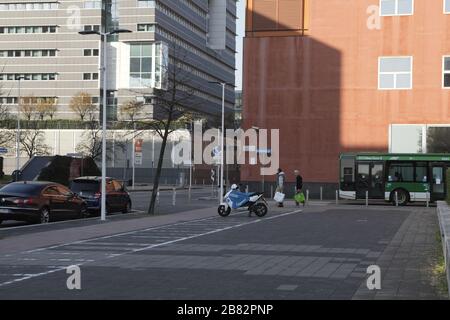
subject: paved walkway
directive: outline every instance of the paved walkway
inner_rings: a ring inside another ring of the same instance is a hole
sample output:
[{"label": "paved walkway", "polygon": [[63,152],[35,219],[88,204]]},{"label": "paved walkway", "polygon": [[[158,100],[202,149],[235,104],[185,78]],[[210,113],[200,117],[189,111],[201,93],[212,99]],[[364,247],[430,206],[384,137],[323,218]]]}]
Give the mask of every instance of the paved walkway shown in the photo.
[{"label": "paved walkway", "polygon": [[433,274],[433,269],[443,248],[438,243],[439,236],[437,234],[439,229],[436,209],[419,209],[413,210],[408,217],[403,223],[400,228],[376,262],[381,269],[382,280],[381,282],[382,290],[376,291],[368,291],[366,283],[362,283],[354,298],[355,299],[430,299],[448,299],[448,295],[440,286]]}]

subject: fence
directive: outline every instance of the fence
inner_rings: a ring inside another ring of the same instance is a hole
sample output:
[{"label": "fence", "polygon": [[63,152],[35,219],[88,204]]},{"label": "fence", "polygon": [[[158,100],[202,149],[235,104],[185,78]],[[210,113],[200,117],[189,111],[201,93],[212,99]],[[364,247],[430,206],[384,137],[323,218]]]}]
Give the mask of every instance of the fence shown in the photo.
[{"label": "fence", "polygon": [[449,285],[449,295],[450,293],[450,209],[449,205],[442,201],[439,201],[437,205],[437,210],[438,216],[442,243],[446,269],[447,281]]}]

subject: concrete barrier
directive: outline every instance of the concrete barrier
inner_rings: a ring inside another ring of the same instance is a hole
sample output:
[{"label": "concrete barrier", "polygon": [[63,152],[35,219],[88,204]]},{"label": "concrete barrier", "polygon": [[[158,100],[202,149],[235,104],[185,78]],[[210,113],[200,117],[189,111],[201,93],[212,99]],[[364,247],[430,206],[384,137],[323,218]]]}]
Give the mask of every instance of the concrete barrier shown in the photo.
[{"label": "concrete barrier", "polygon": [[441,236],[446,268],[446,273],[449,290],[449,296],[450,294],[450,206],[446,202],[442,201],[437,201],[437,210],[439,222]]}]

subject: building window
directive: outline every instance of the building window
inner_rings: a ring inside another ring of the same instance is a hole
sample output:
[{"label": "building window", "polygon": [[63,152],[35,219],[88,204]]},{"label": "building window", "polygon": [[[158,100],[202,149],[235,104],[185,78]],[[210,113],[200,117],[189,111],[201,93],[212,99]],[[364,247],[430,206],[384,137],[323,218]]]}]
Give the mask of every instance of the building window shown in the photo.
[{"label": "building window", "polygon": [[100,32],[100,26],[98,25],[84,25],[84,31],[95,31]]},{"label": "building window", "polygon": [[154,32],[155,30],[155,25],[153,24],[138,24],[137,27],[137,31],[142,32]]},{"label": "building window", "polygon": [[2,73],[4,74],[0,74],[0,81],[15,81],[20,79],[18,78],[23,78],[24,81],[37,81],[46,80],[44,81],[51,80],[56,80],[56,74],[54,73],[32,73],[20,74]]},{"label": "building window", "polygon": [[83,49],[83,56],[98,56],[99,54],[99,50],[97,49]]},{"label": "building window", "polygon": [[45,50],[0,50],[0,58],[3,57],[52,57],[56,56],[56,49],[47,49],[49,50],[43,49]]},{"label": "building window", "polygon": [[130,47],[130,87],[134,88],[143,87],[151,87],[152,61],[152,43],[145,43],[143,44],[132,44]]},{"label": "building window", "polygon": [[7,34],[11,34],[42,33],[56,33],[56,26],[11,26],[7,27],[0,27],[0,33]]},{"label": "building window", "polygon": [[412,15],[414,10],[414,0],[380,0],[380,15],[383,16],[393,16],[408,15]]},{"label": "building window", "polygon": [[98,73],[83,73],[83,80],[98,80]]},{"label": "building window", "polygon": [[378,86],[379,90],[391,90],[412,89],[412,67],[413,61],[412,57],[379,57],[379,73]]},{"label": "building window", "polygon": [[145,8],[155,8],[155,0],[137,0],[138,4],[138,7]]},{"label": "building window", "polygon": [[444,13],[446,14],[450,14],[450,0],[444,0]]},{"label": "building window", "polygon": [[22,2],[20,3],[12,3],[0,4],[0,11],[19,11],[44,10],[54,10],[58,9],[58,3],[56,2],[26,2]]},{"label": "building window", "polygon": [[102,8],[102,4],[101,0],[86,0],[84,3],[84,8],[87,9],[100,9]]},{"label": "building window", "polygon": [[450,56],[447,56],[443,58],[443,87],[446,88],[450,88]]}]

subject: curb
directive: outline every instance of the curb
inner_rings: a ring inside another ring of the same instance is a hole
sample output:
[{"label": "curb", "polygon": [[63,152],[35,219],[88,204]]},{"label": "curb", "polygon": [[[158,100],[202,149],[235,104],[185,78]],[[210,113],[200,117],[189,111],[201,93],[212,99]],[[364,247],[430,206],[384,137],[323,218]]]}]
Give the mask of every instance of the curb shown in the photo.
[{"label": "curb", "polygon": [[437,201],[437,209],[439,224],[442,243],[446,269],[447,282],[449,286],[449,296],[450,294],[450,206],[446,202],[442,201]]}]

